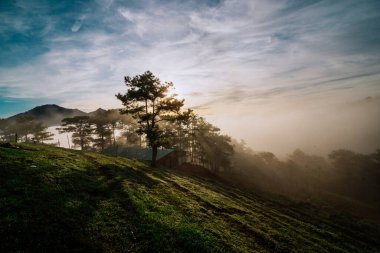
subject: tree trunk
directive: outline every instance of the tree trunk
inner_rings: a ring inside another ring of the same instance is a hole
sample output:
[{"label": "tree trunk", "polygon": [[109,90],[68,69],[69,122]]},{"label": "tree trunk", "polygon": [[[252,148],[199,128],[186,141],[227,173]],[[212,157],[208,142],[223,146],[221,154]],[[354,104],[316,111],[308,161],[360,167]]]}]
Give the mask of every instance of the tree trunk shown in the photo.
[{"label": "tree trunk", "polygon": [[67,140],[69,149],[71,149],[69,138],[67,133]]},{"label": "tree trunk", "polygon": [[113,136],[113,146],[116,146],[115,130],[116,127],[114,126],[112,126]]},{"label": "tree trunk", "polygon": [[153,145],[152,148],[152,156],[151,165],[152,167],[156,167],[156,160],[158,151],[158,147],[155,145]]},{"label": "tree trunk", "polygon": [[82,149],[83,151],[84,145],[84,141],[82,137],[80,140],[81,151]]}]

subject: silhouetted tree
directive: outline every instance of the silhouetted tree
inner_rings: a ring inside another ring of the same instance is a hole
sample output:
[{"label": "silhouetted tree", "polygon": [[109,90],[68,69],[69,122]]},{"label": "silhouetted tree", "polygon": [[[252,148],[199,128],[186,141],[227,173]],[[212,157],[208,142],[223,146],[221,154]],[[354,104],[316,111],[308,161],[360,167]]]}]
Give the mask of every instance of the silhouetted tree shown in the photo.
[{"label": "silhouetted tree", "polygon": [[379,150],[372,154],[367,155],[356,153],[350,150],[341,149],[332,151],[329,156],[333,163],[333,169],[335,173],[336,179],[334,183],[333,190],[336,190],[343,194],[362,200],[367,200],[373,199],[380,200],[380,186],[379,154]]},{"label": "silhouetted tree", "polygon": [[131,124],[132,120],[133,119],[129,118],[125,115],[121,115],[119,111],[115,109],[113,109],[105,112],[103,116],[106,120],[111,130],[112,136],[112,143],[115,147],[116,143],[116,130],[121,130],[126,125]]},{"label": "silhouetted tree", "polygon": [[169,90],[173,87],[173,83],[163,83],[148,70],[144,74],[133,77],[126,76],[124,80],[128,89],[126,94],[117,94],[116,96],[123,104],[126,108],[121,110],[121,113],[131,114],[138,120],[139,128],[137,132],[141,134],[145,134],[149,144],[152,148],[152,156],[151,165],[156,166],[157,148],[163,145],[164,137],[164,133],[160,127],[160,123],[166,121],[176,121],[181,108],[184,104],[184,100],[180,100],[176,99],[176,94],[169,96]]},{"label": "silhouetted tree", "polygon": [[170,148],[174,148],[176,150],[182,151],[186,151],[191,157],[191,149],[190,145],[191,137],[191,118],[196,116],[192,109],[188,109],[187,111],[182,112],[179,114],[176,122],[168,122],[165,129],[168,140],[168,144]]},{"label": "silhouetted tree", "polygon": [[4,141],[15,141],[16,137],[15,132],[17,131],[15,128],[15,123],[14,121],[11,125],[6,119],[3,119],[0,123],[0,131],[1,139]]},{"label": "silhouetted tree", "polygon": [[129,146],[140,146],[141,148],[141,134],[137,133],[138,127],[137,123],[133,122],[129,123],[131,124],[126,125],[123,129],[124,129],[121,134],[121,138],[126,145]]},{"label": "silhouetted tree", "polygon": [[18,118],[17,117],[15,127],[17,130],[18,137],[21,139],[23,136],[25,142],[28,142],[28,135],[34,132],[35,128],[40,126],[37,126],[38,123],[36,123],[34,117],[30,116],[22,116]]},{"label": "silhouetted tree", "polygon": [[23,138],[24,136],[24,141],[27,142],[29,141],[28,136],[34,132],[37,131],[35,130],[42,127],[42,126],[40,122],[36,121],[34,117],[26,115],[23,115],[16,118],[16,119],[12,121],[7,120],[2,124],[4,124],[3,129],[3,134],[9,138],[17,142]]},{"label": "silhouetted tree", "polygon": [[349,150],[341,149],[339,150],[335,150],[331,152],[328,156],[333,162],[334,167],[340,170],[345,171],[345,173],[351,173],[355,168],[356,156],[357,156],[354,151]]},{"label": "silhouetted tree", "polygon": [[5,137],[6,137],[5,133],[6,127],[6,120],[1,118],[0,119],[0,136],[2,141],[5,141]]},{"label": "silhouetted tree", "polygon": [[[377,149],[376,152],[371,155],[371,157],[373,161],[376,165],[380,165],[380,149]],[[380,168],[380,166],[376,167],[379,168]]]},{"label": "silhouetted tree", "polygon": [[218,172],[220,168],[226,169],[230,169],[231,163],[231,156],[234,152],[233,147],[231,144],[231,139],[229,136],[220,134],[220,129],[205,121],[204,118],[194,116],[190,117],[191,123],[190,122],[189,135],[190,142],[189,146],[191,150],[191,155],[193,162],[209,167],[213,170]]},{"label": "silhouetted tree", "polygon": [[93,126],[90,120],[90,116],[75,116],[77,117],[70,118],[66,118],[62,120],[62,125],[61,127],[56,129],[61,133],[68,132],[68,133],[72,132],[72,140],[75,145],[79,145],[82,151],[88,147],[92,140]]},{"label": "silhouetted tree", "polygon": [[96,137],[92,140],[94,144],[95,148],[99,148],[103,151],[106,146],[106,145],[111,143],[111,137],[113,133],[112,129],[111,128],[112,126],[110,121],[108,117],[107,116],[107,111],[105,112],[98,112],[97,114],[90,118],[90,122],[94,125],[93,133],[94,133]]},{"label": "silhouetted tree", "polygon": [[45,130],[47,129],[44,127],[41,128],[43,129],[37,129],[33,134],[33,140],[37,142],[38,143],[44,143],[44,141],[54,140],[53,139],[54,134]]}]

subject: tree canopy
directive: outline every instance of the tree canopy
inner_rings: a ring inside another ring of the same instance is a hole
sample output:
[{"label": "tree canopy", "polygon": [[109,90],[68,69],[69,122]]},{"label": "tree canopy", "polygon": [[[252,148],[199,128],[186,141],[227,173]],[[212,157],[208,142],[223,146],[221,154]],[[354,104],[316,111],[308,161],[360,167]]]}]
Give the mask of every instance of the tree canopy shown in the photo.
[{"label": "tree canopy", "polygon": [[125,108],[121,110],[121,113],[128,114],[132,114],[138,122],[139,126],[137,131],[141,134],[145,134],[149,145],[152,149],[152,158],[151,160],[152,166],[156,166],[157,149],[165,144],[164,142],[165,133],[159,125],[166,121],[176,121],[180,115],[180,111],[184,104],[184,100],[180,100],[176,98],[176,94],[169,94],[171,88],[173,88],[173,84],[169,82],[162,82],[149,71],[133,77],[127,76],[123,79],[127,88],[127,92],[124,94],[119,93],[115,96],[121,101]]},{"label": "tree canopy", "polygon": [[52,134],[46,131],[47,127],[46,127],[32,116],[27,115],[23,115],[18,117],[14,120],[9,120],[3,119],[0,123],[0,134],[3,140],[14,141],[16,142],[21,141],[28,142],[32,140],[36,142],[42,142],[45,140],[51,139]]},{"label": "tree canopy", "polygon": [[72,138],[75,145],[79,145],[81,149],[82,150],[87,149],[92,139],[93,128],[89,116],[75,116],[77,117],[70,118],[66,118],[62,120],[62,126],[56,129],[61,133],[68,132],[73,132]]}]

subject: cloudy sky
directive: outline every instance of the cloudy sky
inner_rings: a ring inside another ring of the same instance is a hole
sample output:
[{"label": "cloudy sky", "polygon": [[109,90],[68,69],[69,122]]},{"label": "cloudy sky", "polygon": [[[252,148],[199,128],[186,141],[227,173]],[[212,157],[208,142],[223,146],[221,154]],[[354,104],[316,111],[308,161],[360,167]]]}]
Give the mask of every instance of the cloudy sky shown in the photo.
[{"label": "cloudy sky", "polygon": [[193,108],[234,138],[243,139],[255,150],[267,150],[283,156],[297,147],[313,153],[325,153],[329,150],[341,147],[369,153],[380,146],[380,1],[376,0],[203,0],[128,1],[110,0],[82,1],[0,0],[0,117],[6,117],[42,104],[55,103],[62,106],[90,111],[99,107],[113,108],[122,106],[113,95],[125,91],[123,76],[140,74],[149,69],[163,81],[173,81],[179,96],[186,99],[186,105]]}]

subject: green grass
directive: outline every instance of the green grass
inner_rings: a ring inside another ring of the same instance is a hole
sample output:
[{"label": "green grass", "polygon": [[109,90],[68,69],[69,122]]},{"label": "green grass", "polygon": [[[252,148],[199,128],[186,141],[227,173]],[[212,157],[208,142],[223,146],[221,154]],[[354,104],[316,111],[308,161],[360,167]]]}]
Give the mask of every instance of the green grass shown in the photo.
[{"label": "green grass", "polygon": [[0,147],[0,252],[380,252],[380,228],[371,223],[329,210],[317,208],[309,204],[295,202],[279,197],[251,192],[226,185],[208,178],[192,176],[180,171],[165,169],[152,169],[143,163],[127,159],[110,157],[94,153],[69,150],[40,145],[17,144],[20,149]]}]

